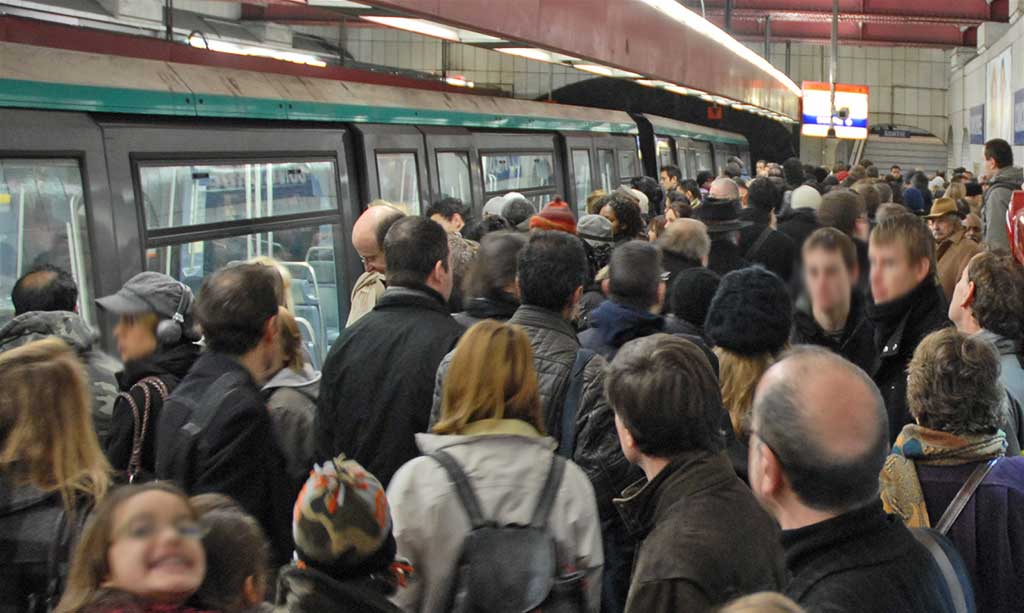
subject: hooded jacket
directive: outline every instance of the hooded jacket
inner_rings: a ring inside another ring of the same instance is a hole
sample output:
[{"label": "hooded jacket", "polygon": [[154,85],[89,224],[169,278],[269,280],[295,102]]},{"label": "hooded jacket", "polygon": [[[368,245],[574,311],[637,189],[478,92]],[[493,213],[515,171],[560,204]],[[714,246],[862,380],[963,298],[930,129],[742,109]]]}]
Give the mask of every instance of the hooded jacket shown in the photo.
[{"label": "hooded jacket", "polygon": [[866,316],[866,301],[858,290],[853,290],[851,294],[850,308],[846,323],[839,337],[827,334],[818,324],[813,315],[809,301],[801,300],[797,302],[794,314],[794,326],[790,341],[792,345],[807,344],[822,346],[854,363],[866,372],[870,372],[874,366],[877,354],[875,345],[873,324]]},{"label": "hooded jacket", "polygon": [[991,247],[995,248],[999,247],[1009,250],[1009,240],[1006,228],[1006,218],[1013,191],[1021,189],[1024,182],[1024,171],[1021,167],[1009,166],[1000,169],[990,180],[989,187],[983,196],[982,223],[984,241]]},{"label": "hooded jacket", "polygon": [[288,474],[297,484],[305,481],[313,464],[314,456],[314,445],[313,424],[316,412],[316,404],[320,388],[321,373],[313,368],[309,363],[305,363],[300,373],[288,367],[282,369],[263,386],[262,392],[270,412],[274,437],[285,458]]},{"label": "hooded jacket", "polygon": [[[464,471],[480,502],[483,516],[499,525],[528,524],[536,507],[554,455],[555,442],[525,422],[512,419],[489,419],[470,423],[460,435],[417,434],[417,444],[424,455],[409,462],[397,472],[386,492],[392,511],[399,556],[409,560],[416,572],[407,587],[399,589],[393,600],[406,612],[443,612],[455,576],[463,542],[470,530],[470,524],[446,472],[437,461],[425,455],[441,450],[450,454]],[[575,569],[586,574],[588,591],[586,610],[596,612],[600,604],[601,570],[603,562],[600,525],[592,486],[583,471],[570,462],[566,468],[552,508],[547,527],[558,546],[559,567]]]},{"label": "hooded jacket", "polygon": [[616,504],[631,534],[640,541],[626,611],[632,613],[663,611],[706,612],[742,595],[763,591],[778,591],[784,586],[785,573],[778,528],[773,519],[761,508],[748,487],[738,479],[724,454],[693,450],[677,457],[651,481],[643,479],[626,489]]},{"label": "hooded jacket", "polygon": [[0,329],[0,352],[21,346],[34,341],[53,336],[61,339],[76,351],[87,371],[92,399],[92,414],[94,426],[101,446],[105,441],[109,433],[114,404],[119,388],[116,375],[121,369],[120,362],[107,355],[96,346],[97,335],[79,314],[66,311],[35,311],[16,316]]},{"label": "hooded jacket", "polygon": [[907,368],[919,343],[930,333],[952,325],[947,316],[947,303],[933,276],[929,275],[914,289],[906,295],[881,304],[868,304],[867,315],[875,327],[875,347],[878,357],[872,370],[867,371],[872,376],[886,404],[890,424],[889,431],[890,441],[894,443],[904,425],[912,422],[906,400],[907,378]]},{"label": "hooded jacket", "polygon": [[752,263],[762,265],[788,283],[792,277],[794,266],[797,259],[797,249],[792,239],[783,232],[769,227],[770,214],[753,207],[746,207],[739,212],[739,220],[751,222],[752,224],[740,230],[740,249],[746,259]]},{"label": "hooded jacket", "polygon": [[306,569],[291,565],[282,570],[278,580],[275,613],[319,613],[329,611],[333,613],[399,613],[400,609],[388,600],[388,594],[394,589],[391,585],[371,577],[343,580],[338,580],[316,569]]},{"label": "hooded jacket", "polygon": [[[1024,357],[1021,353],[1021,343],[987,330],[983,329],[976,336],[991,343],[995,347],[1000,360],[1000,381],[1006,389],[1008,398],[1006,418],[1008,422],[1004,428],[1008,442],[1008,456],[1016,441],[1017,448],[1024,448]],[[1015,441],[1009,441],[1012,436]]]},{"label": "hooded jacket", "polygon": [[790,237],[792,240],[796,250],[796,257],[799,258],[800,252],[805,241],[812,233],[820,227],[817,218],[817,214],[815,210],[810,208],[799,208],[792,210],[781,218],[777,225],[777,230]]},{"label": "hooded jacket", "polygon": [[[168,393],[172,393],[199,356],[199,346],[193,343],[183,343],[167,349],[161,348],[147,358],[127,362],[123,372],[118,375],[120,390],[129,394],[141,412],[146,404],[146,390],[134,386],[141,380],[148,377],[156,377],[166,386]],[[104,451],[113,468],[122,473],[128,469],[132,453],[135,418],[130,404],[126,398],[119,396],[114,405],[110,434],[104,446]],[[160,395],[150,388],[149,399],[150,414],[146,430],[143,434],[143,443],[140,469],[145,473],[154,474],[156,461],[156,429],[164,402]]]},{"label": "hooded jacket", "polygon": [[[28,600],[30,596],[46,597],[51,557],[58,565],[52,569],[62,580],[66,577],[74,543],[78,536],[89,507],[83,503],[76,511],[76,521],[72,523],[64,513],[63,500],[58,492],[45,492],[30,485],[18,486],[13,483],[8,470],[0,471],[0,562],[0,613],[18,613],[29,611]],[[56,597],[60,596],[59,588]]]}]

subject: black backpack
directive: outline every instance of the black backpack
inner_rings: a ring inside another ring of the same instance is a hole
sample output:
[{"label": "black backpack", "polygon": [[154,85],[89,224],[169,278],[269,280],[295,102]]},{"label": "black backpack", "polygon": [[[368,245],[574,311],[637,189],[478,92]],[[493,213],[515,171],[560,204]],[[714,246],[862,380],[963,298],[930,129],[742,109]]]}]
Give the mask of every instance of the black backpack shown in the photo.
[{"label": "black backpack", "polygon": [[577,613],[585,610],[583,591],[584,572],[579,571],[567,576],[559,575],[555,540],[546,527],[565,469],[566,461],[555,454],[530,525],[500,525],[483,517],[480,504],[465,473],[451,455],[442,450],[429,455],[444,468],[454,485],[461,504],[469,517],[472,528],[463,544],[445,610],[454,613],[524,613],[542,610],[546,613]]}]

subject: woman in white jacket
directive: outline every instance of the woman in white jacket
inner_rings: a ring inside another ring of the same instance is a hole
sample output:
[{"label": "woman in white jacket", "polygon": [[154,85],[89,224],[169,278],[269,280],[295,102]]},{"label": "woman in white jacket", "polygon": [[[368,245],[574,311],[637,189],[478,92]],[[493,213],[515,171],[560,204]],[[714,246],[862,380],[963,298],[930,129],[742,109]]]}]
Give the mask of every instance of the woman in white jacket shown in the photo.
[{"label": "woman in white jacket", "polygon": [[[443,450],[461,467],[480,502],[482,514],[497,525],[529,525],[554,459],[555,441],[543,435],[543,419],[530,344],[526,334],[515,326],[488,320],[472,326],[457,345],[443,392],[441,419],[430,434],[417,434],[417,444],[424,455]],[[414,579],[393,597],[394,602],[408,612],[434,612],[447,610],[463,544],[472,526],[446,470],[432,457],[419,457],[405,464],[392,478],[387,494],[392,507],[394,530],[400,556],[409,560],[415,570]],[[559,569],[562,573],[583,572],[587,610],[597,612],[600,607],[602,552],[600,527],[592,485],[577,465],[568,462],[546,526],[556,543]]]}]

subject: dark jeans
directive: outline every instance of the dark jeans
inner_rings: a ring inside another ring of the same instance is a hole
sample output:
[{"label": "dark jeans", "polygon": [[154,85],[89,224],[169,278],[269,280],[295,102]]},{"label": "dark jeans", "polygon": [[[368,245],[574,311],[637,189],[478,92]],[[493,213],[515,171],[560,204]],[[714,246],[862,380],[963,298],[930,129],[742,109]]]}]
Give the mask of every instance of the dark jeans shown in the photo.
[{"label": "dark jeans", "polygon": [[620,522],[616,522],[611,526],[603,526],[602,534],[604,557],[601,613],[623,613],[628,595],[632,571],[635,548],[635,541],[627,534],[625,529]]}]

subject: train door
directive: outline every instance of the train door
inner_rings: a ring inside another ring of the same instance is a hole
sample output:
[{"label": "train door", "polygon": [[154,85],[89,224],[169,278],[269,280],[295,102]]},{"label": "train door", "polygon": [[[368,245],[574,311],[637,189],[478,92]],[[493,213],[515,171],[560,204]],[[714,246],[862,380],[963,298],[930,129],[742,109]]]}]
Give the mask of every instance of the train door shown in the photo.
[{"label": "train door", "polygon": [[692,140],[693,144],[696,167],[696,172],[694,176],[701,171],[710,171],[713,175],[717,175],[717,170],[714,163],[714,159],[712,152],[711,144],[706,141]]},{"label": "train door", "polygon": [[353,127],[361,136],[362,152],[365,162],[365,172],[363,176],[363,194],[367,201],[382,199],[413,215],[421,214],[429,206],[430,196],[424,140],[423,135],[417,128],[410,126],[358,124]]},{"label": "train door", "polygon": [[475,214],[479,215],[484,203],[479,157],[472,134],[466,129],[421,127],[420,131],[424,134],[427,164],[430,180],[431,201],[449,197],[459,199]]},{"label": "train door", "polygon": [[281,262],[291,275],[290,291],[297,321],[313,363],[319,365],[342,328],[348,311],[349,290],[362,268],[350,242],[350,230],[360,209],[348,179],[350,136],[344,129],[265,128],[266,124],[244,127],[192,122],[171,124],[103,123],[119,238],[134,235],[135,254],[126,254],[124,276],[144,270],[166,273],[197,291],[207,275],[224,266],[265,256]]},{"label": "train door", "polygon": [[596,159],[594,138],[589,134],[563,134],[568,160],[568,183],[569,188],[566,198],[578,217],[586,214],[586,204],[589,194],[595,189]]},{"label": "train door", "polygon": [[661,136],[656,137],[656,149],[657,163],[659,174],[661,168],[667,165],[676,165],[674,140],[671,137]]},{"label": "train door", "polygon": [[557,146],[555,134],[517,134],[482,132],[474,135],[479,154],[484,183],[484,201],[511,192],[518,192],[531,201],[538,211],[556,196],[565,196],[568,192],[568,183],[563,171],[564,166],[561,147]]},{"label": "train door", "polygon": [[39,265],[52,265],[69,272],[78,287],[77,310],[90,324],[109,332],[109,327],[94,309],[94,298],[118,290],[120,262],[114,238],[102,134],[94,122],[85,114],[6,109],[0,116],[0,326],[15,315],[10,292],[19,277]]}]

